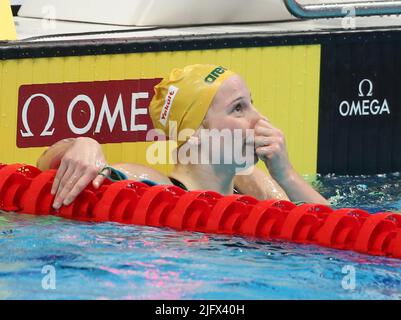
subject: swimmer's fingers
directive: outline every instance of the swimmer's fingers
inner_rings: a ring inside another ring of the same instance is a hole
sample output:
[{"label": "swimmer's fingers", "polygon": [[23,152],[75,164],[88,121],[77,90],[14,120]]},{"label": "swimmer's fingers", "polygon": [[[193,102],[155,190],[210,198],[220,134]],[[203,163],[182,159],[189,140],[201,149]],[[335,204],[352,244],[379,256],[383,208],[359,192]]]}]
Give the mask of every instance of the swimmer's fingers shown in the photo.
[{"label": "swimmer's fingers", "polygon": [[52,195],[55,195],[58,190],[60,182],[62,178],[67,170],[67,166],[68,167],[65,161],[61,161],[61,163],[58,169],[52,185],[51,192]]},{"label": "swimmer's fingers", "polygon": [[280,151],[279,145],[275,144],[274,145],[258,147],[255,150],[257,155],[261,160],[266,161],[270,161],[277,157]]},{"label": "swimmer's fingers", "polygon": [[275,139],[274,137],[266,136],[256,136],[254,140],[254,142],[255,148],[267,146],[271,145],[275,143]]},{"label": "swimmer's fingers", "polygon": [[277,143],[284,145],[285,143],[285,136],[283,132],[281,130],[270,125],[265,122],[258,122],[255,127],[254,130],[255,138],[259,136],[272,137],[276,139]]},{"label": "swimmer's fingers", "polygon": [[256,136],[257,135],[262,133],[260,132],[268,132],[271,134],[272,134],[277,131],[281,131],[280,130],[272,125],[268,122],[264,120],[259,120],[256,124],[254,128]]},{"label": "swimmer's fingers", "polygon": [[63,200],[63,205],[67,206],[71,204],[75,199],[87,186],[92,180],[94,178],[89,175],[84,175],[77,181],[73,187],[65,197],[64,202]]},{"label": "swimmer's fingers", "polygon": [[275,130],[279,130],[274,126],[273,126],[271,122],[266,118],[262,118],[256,123],[255,127],[255,131],[258,127],[262,128],[266,128]]},{"label": "swimmer's fingers", "polygon": [[286,148],[285,140],[283,136],[275,135],[277,136],[255,136],[255,150],[258,157],[263,161],[269,161],[270,165],[271,165],[270,161],[279,162],[288,162],[288,158]]},{"label": "swimmer's fingers", "polygon": [[93,166],[89,166],[81,164],[77,168],[71,178],[64,187],[62,191],[59,196],[59,201],[62,201],[62,205],[69,205],[87,186],[98,174],[97,168]]},{"label": "swimmer's fingers", "polygon": [[72,166],[70,166],[65,173],[61,179],[59,185],[59,187],[56,194],[53,207],[56,209],[60,208],[63,202],[65,197],[74,186],[75,184],[81,176],[82,175],[80,171],[81,170],[76,169]]},{"label": "swimmer's fingers", "polygon": [[266,121],[267,123],[271,124],[271,122],[266,116],[262,116],[261,119]]},{"label": "swimmer's fingers", "polygon": [[[64,202],[64,205],[69,205],[87,186],[91,181],[94,188],[97,189],[99,188],[106,178],[108,176],[111,174],[111,170],[109,169],[98,171],[99,166],[96,166],[96,170],[91,172],[92,175],[90,176],[85,176],[81,178],[67,196]],[[92,176],[96,174],[96,176],[94,180],[93,177],[92,177]]]},{"label": "swimmer's fingers", "polygon": [[64,170],[64,174],[59,178],[58,185],[57,189],[55,193],[54,208],[59,209],[57,208],[61,206],[60,198],[60,194],[64,188],[65,185],[68,180],[69,177],[72,176],[72,175],[75,170],[75,168],[69,165],[65,165],[67,166],[66,170]]},{"label": "swimmer's fingers", "polygon": [[[263,141],[267,141],[271,143],[277,143],[280,145],[285,146],[285,137],[283,133],[280,129],[275,128],[273,129],[265,127],[256,127],[255,130],[255,144],[257,144],[257,142]],[[275,141],[271,141],[266,138],[269,138],[274,140]],[[263,144],[259,144],[258,146],[262,145]]]},{"label": "swimmer's fingers", "polygon": [[275,129],[270,128],[262,126],[255,126],[255,136],[273,136],[277,133]]},{"label": "swimmer's fingers", "polygon": [[284,137],[284,132],[274,126],[268,121],[264,119],[260,119],[256,124],[254,130],[255,130],[255,134],[256,136],[260,135],[269,136],[273,136]]},{"label": "swimmer's fingers", "polygon": [[92,182],[94,188],[97,189],[100,187],[106,178],[106,176],[110,174],[110,170],[104,170],[101,175],[100,172],[95,179]]}]

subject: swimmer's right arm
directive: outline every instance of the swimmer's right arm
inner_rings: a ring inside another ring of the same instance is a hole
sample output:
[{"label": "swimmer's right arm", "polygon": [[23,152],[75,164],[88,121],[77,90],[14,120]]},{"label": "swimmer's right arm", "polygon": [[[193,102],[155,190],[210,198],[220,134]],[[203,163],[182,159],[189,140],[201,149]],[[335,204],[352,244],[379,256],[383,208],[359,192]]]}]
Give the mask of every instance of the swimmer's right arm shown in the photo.
[{"label": "swimmer's right arm", "polygon": [[47,149],[40,157],[37,162],[37,165],[40,170],[54,169],[58,169],[52,186],[51,193],[56,196],[53,205],[54,209],[59,209],[63,205],[69,205],[85,188],[90,182],[97,190],[106,178],[98,173],[106,164],[106,160],[100,144],[94,139],[84,137],[61,140]]},{"label": "swimmer's right arm", "polygon": [[285,192],[291,201],[299,202],[316,203],[326,205],[330,205],[330,203],[307,183],[293,168],[289,160],[285,142],[284,134],[279,129],[275,127],[265,118],[258,121],[258,122],[255,126],[255,142],[256,152],[259,158],[264,162],[272,177],[280,186]]}]

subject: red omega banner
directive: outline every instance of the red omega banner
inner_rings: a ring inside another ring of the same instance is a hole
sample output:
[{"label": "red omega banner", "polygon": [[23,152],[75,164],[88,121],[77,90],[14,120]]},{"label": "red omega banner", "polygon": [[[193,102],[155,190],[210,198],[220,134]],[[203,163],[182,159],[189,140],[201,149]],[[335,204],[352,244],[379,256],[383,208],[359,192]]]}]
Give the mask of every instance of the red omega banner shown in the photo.
[{"label": "red omega banner", "polygon": [[160,82],[160,78],[150,79],[123,80],[88,82],[23,85],[19,88],[18,104],[17,139],[17,147],[22,148],[48,146],[64,138],[84,136],[94,138],[100,143],[112,143],[146,141],[147,131],[154,128],[148,111],[148,107],[154,94],[154,86]]}]

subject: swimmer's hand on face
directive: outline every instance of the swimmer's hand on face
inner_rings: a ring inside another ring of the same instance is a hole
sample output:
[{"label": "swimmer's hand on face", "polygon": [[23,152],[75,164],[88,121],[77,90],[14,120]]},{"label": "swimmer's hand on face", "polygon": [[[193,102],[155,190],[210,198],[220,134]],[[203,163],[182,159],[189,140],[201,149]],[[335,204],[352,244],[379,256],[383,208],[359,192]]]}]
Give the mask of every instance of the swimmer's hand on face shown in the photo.
[{"label": "swimmer's hand on face", "polygon": [[73,140],[71,145],[61,158],[60,164],[51,189],[51,194],[55,195],[55,199],[53,205],[54,209],[59,209],[63,205],[67,206],[86,188],[88,184],[92,182],[94,188],[98,189],[103,182],[105,178],[103,175],[99,175],[99,171],[105,166],[106,162],[101,146],[98,142],[90,138],[78,138]]},{"label": "swimmer's hand on face", "polygon": [[278,182],[284,180],[289,175],[293,169],[288,157],[288,154],[285,141],[285,137],[283,133],[280,129],[274,127],[266,118],[261,118],[256,124],[254,129],[255,135],[255,150],[257,155],[266,165],[272,177]]},{"label": "swimmer's hand on face", "polygon": [[291,201],[300,202],[315,203],[329,205],[329,202],[308,184],[293,168],[289,160],[285,139],[283,132],[275,127],[265,118],[262,118],[256,124],[254,130],[254,136],[255,150],[258,157],[264,162],[272,177],[282,188],[287,194]]}]

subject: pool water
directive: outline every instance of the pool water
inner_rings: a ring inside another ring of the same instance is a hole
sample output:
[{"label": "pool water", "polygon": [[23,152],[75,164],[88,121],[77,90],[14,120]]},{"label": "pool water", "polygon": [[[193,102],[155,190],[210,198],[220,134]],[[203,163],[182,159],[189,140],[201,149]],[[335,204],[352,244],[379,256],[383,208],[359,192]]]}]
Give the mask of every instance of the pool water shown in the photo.
[{"label": "pool water", "polygon": [[[112,223],[95,224],[70,221],[55,217],[37,217],[23,214],[0,213],[0,299],[401,299],[401,260],[379,257],[373,257],[352,252],[335,250],[315,246],[299,245],[283,242],[266,242],[238,237],[216,236],[154,228],[129,226]],[[353,177],[331,175],[317,178],[314,184],[330,200],[334,207],[359,207],[373,213],[381,211],[397,211],[401,209],[401,175],[396,174]]]}]

